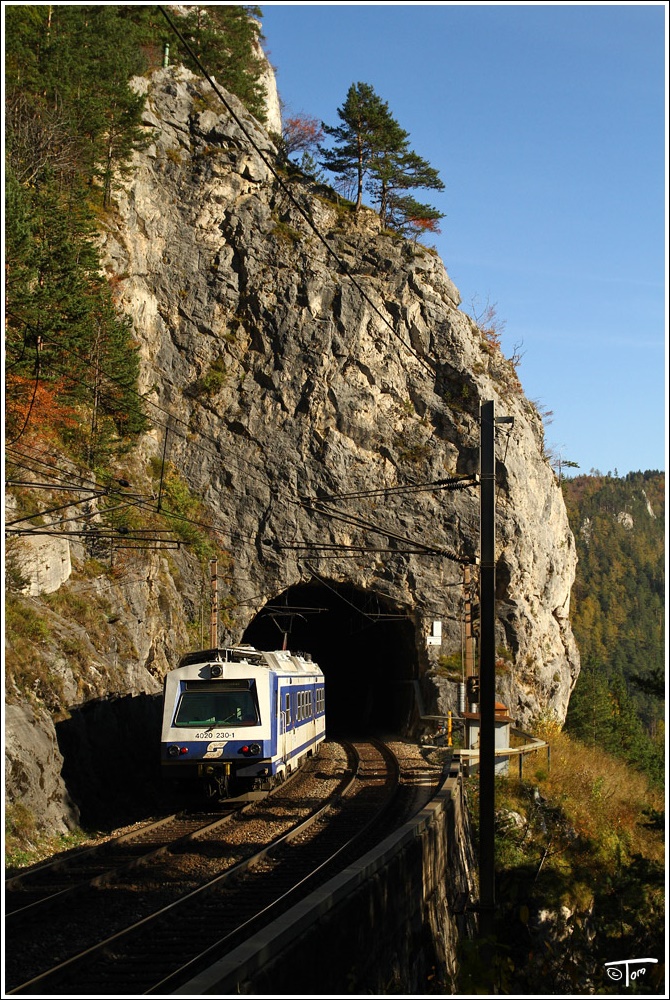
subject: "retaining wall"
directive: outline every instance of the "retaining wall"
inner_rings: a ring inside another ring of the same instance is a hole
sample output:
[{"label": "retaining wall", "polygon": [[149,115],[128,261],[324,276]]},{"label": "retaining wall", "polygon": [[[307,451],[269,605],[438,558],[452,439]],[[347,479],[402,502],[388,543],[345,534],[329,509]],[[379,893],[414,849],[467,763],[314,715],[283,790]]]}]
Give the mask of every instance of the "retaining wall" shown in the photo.
[{"label": "retaining wall", "polygon": [[457,769],[452,767],[436,797],[415,817],[374,849],[225,958],[175,992],[180,995],[245,994],[263,995],[420,994],[440,983],[439,992],[456,992],[457,949],[460,938],[474,935],[474,918],[465,912],[465,905],[474,898],[475,863],[461,779]]}]

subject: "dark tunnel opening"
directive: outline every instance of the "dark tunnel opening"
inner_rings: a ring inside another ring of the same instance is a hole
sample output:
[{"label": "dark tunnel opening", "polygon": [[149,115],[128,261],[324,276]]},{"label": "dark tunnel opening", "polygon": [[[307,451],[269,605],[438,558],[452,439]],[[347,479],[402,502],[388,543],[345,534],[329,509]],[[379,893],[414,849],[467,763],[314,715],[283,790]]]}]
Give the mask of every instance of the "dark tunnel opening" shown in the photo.
[{"label": "dark tunnel opening", "polygon": [[266,605],[256,616],[244,632],[243,641],[260,649],[270,650],[284,647],[294,652],[309,653],[322,669],[326,677],[327,728],[330,735],[346,735],[403,734],[409,727],[414,703],[413,680],[418,677],[418,669],[414,622],[408,614],[380,595],[345,584],[327,584],[316,581],[291,587]]},{"label": "dark tunnel opening", "polygon": [[[241,640],[263,650],[281,649],[286,636],[286,649],[307,653],[321,666],[326,676],[327,735],[336,736],[407,735],[415,706],[413,682],[418,676],[417,650],[413,617],[382,596],[350,585],[316,582],[292,586],[262,608],[247,628]],[[107,830],[144,819],[167,806],[160,774],[159,752],[162,702],[160,695],[144,695],[98,699],[70,711],[70,718],[57,724],[58,744],[64,760],[62,773],[69,795],[79,811],[82,829]]]}]

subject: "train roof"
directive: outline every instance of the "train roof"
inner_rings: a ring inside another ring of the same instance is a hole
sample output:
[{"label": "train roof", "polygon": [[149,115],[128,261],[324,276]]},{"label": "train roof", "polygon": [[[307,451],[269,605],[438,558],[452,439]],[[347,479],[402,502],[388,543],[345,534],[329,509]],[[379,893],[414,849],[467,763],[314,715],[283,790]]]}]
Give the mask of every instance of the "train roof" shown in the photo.
[{"label": "train roof", "polygon": [[214,648],[196,651],[186,654],[179,661],[179,667],[200,663],[217,662],[260,662],[264,659],[263,653],[250,646]]},{"label": "train roof", "polygon": [[310,654],[285,650],[267,651],[261,651],[249,645],[233,646],[196,651],[186,654],[180,659],[178,667],[217,662],[226,663],[245,663],[271,667],[280,667],[286,669],[300,669],[319,670],[318,665],[312,661]]}]

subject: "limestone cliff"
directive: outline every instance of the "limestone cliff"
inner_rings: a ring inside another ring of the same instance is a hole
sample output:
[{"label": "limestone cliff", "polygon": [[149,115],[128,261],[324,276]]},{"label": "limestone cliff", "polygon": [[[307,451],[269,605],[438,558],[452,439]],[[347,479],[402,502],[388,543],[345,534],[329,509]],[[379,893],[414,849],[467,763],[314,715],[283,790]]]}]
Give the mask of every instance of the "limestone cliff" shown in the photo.
[{"label": "limestone cliff", "polygon": [[[259,126],[231,99],[242,129],[209,89],[183,69],[158,72],[149,83],[146,124],[156,132],[119,201],[118,225],[105,237],[110,273],[119,279],[119,302],[133,317],[144,355],[144,385],[173,422],[171,457],[213,512],[233,556],[232,593],[245,609],[238,612],[239,633],[264,602],[311,575],[310,567],[329,579],[380,593],[418,618],[417,644],[423,651],[430,620],[443,620],[442,653],[461,649],[461,567],[447,559],[408,554],[341,556],[297,548],[325,543],[383,545],[383,537],[318,515],[297,504],[298,498],[394,487],[477,471],[479,400],[494,399],[499,413],[515,417],[512,432],[498,440],[499,645],[505,651],[499,694],[521,723],[546,710],[563,719],[579,663],[567,618],[576,554],[560,491],[544,454],[542,421],[521,390],[514,371],[458,308],[459,295],[436,254],[381,229],[372,211],[355,220],[331,193],[284,173],[275,177],[276,151]],[[354,500],[338,506],[400,535],[464,555],[475,555],[478,547],[478,498],[475,492],[431,492]]]},{"label": "limestone cliff", "polygon": [[[383,230],[371,210],[356,218],[334,194],[280,163],[270,138],[231,96],[236,122],[207,85],[182,67],[170,67],[136,83],[146,91],[147,148],[137,155],[101,241],[120,307],[132,317],[142,356],[142,385],[152,426],[128,460],[140,481],[151,458],[160,463],[167,442],[169,460],[201,500],[231,558],[224,595],[232,608],[228,639],[239,641],[248,625],[270,600],[311,579],[373,597],[412,624],[413,663],[405,676],[421,680],[423,701],[434,712],[454,703],[455,687],[440,677],[440,658],[460,652],[463,613],[462,565],[450,556],[473,558],[478,552],[479,504],[478,490],[391,492],[395,489],[478,472],[480,400],[493,399],[498,414],[514,417],[513,428],[503,424],[497,441],[498,646],[501,652],[498,695],[520,725],[545,712],[563,719],[580,663],[567,616],[576,553],[559,486],[543,453],[542,419],[523,393],[513,368],[459,308],[458,292],[436,253]],[[51,603],[51,635],[79,630],[77,654],[61,641],[50,660],[61,684],[60,710],[106,695],[158,691],[161,677],[197,632],[203,575],[196,558],[184,550],[166,557],[151,552],[132,569],[75,585],[104,606],[104,626],[97,632]],[[331,502],[347,521],[321,515],[300,499],[374,491],[392,491]],[[434,620],[442,623],[442,645],[426,644]],[[421,545],[443,550],[447,555],[425,554]],[[74,670],[67,655],[79,656],[80,669]],[[81,567],[84,556],[73,549],[73,562]],[[354,519],[380,526],[375,533]]]}]

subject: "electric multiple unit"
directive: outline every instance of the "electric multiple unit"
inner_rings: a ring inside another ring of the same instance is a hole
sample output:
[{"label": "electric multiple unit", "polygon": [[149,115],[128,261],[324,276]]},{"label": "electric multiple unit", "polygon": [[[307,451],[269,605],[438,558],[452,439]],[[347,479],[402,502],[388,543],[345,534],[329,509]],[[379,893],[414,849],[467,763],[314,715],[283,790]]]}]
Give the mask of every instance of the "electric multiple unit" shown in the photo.
[{"label": "electric multiple unit", "polygon": [[286,651],[259,651],[248,645],[190,653],[165,677],[161,745],[161,764],[164,777],[182,779],[200,787],[208,797],[222,797],[256,789],[269,789],[293,771],[305,757],[315,754],[325,737],[325,691],[323,671],[307,656]]}]

